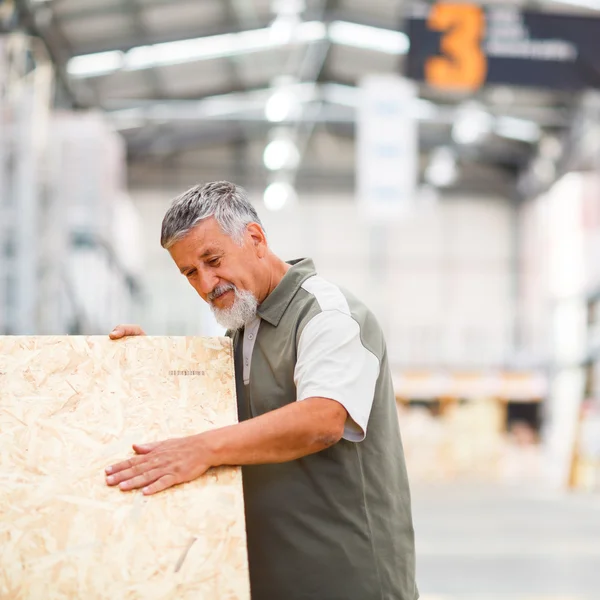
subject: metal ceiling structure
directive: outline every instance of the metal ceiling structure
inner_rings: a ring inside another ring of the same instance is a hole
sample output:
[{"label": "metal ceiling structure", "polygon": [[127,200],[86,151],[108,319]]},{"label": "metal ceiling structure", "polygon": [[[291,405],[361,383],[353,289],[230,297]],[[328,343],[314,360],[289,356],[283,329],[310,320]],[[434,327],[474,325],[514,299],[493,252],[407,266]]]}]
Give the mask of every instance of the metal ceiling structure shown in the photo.
[{"label": "metal ceiling structure", "polygon": [[[354,119],[358,81],[368,73],[402,73],[407,47],[403,21],[407,3],[390,0],[142,0],[15,0],[24,25],[44,40],[57,66],[63,90],[60,102],[77,107],[97,107],[106,111],[127,141],[132,176],[151,185],[169,184],[159,167],[166,166],[184,180],[201,178],[206,171],[259,185],[266,179],[261,150],[274,127],[284,124],[292,128],[300,142],[299,185],[346,187],[352,186]],[[573,94],[502,86],[488,87],[473,95],[440,92],[422,85],[415,115],[419,119],[423,170],[432,149],[451,144],[460,159],[462,175],[455,185],[458,190],[487,190],[496,185],[500,193],[512,194],[519,173],[528,165],[542,140],[561,136],[572,119],[578,100]],[[493,126],[475,143],[457,144],[451,134],[464,111],[480,110],[491,116]],[[277,119],[264,112],[274,94],[283,89],[294,100],[295,110]],[[587,11],[565,3],[538,2],[534,8]],[[583,3],[596,0],[568,0]]]}]

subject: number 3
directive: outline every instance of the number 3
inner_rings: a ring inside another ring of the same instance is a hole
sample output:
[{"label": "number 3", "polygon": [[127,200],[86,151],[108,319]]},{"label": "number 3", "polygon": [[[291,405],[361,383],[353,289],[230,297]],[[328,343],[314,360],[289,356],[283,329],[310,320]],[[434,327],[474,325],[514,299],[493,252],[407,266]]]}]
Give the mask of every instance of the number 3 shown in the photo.
[{"label": "number 3", "polygon": [[431,85],[448,88],[471,90],[476,90],[484,83],[487,73],[487,60],[481,49],[480,43],[485,29],[485,18],[483,10],[479,6],[466,4],[438,4],[433,6],[428,19],[428,29],[444,32],[442,37],[441,48],[444,56],[431,58],[426,61],[425,68],[425,79]]}]

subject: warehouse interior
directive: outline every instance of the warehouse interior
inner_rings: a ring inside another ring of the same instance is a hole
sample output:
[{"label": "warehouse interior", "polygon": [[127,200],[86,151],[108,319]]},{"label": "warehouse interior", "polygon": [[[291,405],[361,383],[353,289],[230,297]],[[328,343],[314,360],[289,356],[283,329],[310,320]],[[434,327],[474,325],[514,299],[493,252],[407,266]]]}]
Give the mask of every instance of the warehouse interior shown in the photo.
[{"label": "warehouse interior", "polygon": [[[462,5],[488,16],[488,80],[477,81],[476,66],[457,84],[438,78],[420,54],[429,52],[422,31],[440,4],[383,0],[0,0],[0,335],[105,335],[118,323],[140,323],[152,335],[219,336],[225,333],[160,245],[160,224],[171,200],[197,183],[226,180],[245,187],[264,223],[270,246],[283,260],[312,256],[320,274],[351,291],[373,311],[385,333],[414,503],[418,578],[422,600],[593,600],[598,598],[600,546],[600,56],[592,44],[600,35],[600,3],[596,0],[509,0]],[[492,42],[526,33],[529,55],[515,56],[524,66],[491,68],[502,52]],[[535,63],[543,51],[568,54],[575,43],[578,63],[563,61],[574,81]]]}]

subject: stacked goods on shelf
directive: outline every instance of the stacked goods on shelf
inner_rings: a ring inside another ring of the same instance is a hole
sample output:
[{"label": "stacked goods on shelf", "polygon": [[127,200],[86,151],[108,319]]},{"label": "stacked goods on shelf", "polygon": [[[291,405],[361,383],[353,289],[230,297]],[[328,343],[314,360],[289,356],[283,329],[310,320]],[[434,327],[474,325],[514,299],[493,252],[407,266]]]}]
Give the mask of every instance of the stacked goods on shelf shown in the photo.
[{"label": "stacked goods on shelf", "polygon": [[393,374],[398,403],[399,419],[409,472],[414,479],[430,481],[460,478],[466,479],[507,481],[529,481],[539,478],[541,469],[539,444],[534,424],[520,420],[509,420],[508,404],[535,408],[546,393],[546,379],[536,371],[451,373],[442,371],[417,372],[405,372]]},{"label": "stacked goods on shelf", "polygon": [[417,480],[449,480],[457,478],[471,478],[479,480],[496,480],[500,477],[503,439],[502,426],[503,410],[501,405],[493,399],[480,399],[464,403],[452,403],[440,416],[433,416],[427,408],[399,406],[399,417],[407,463],[411,477]]},{"label": "stacked goods on shelf", "polygon": [[584,401],[581,409],[574,452],[574,457],[571,476],[571,486],[591,491],[600,491],[600,402],[597,398]]},{"label": "stacked goods on shelf", "polygon": [[52,92],[52,68],[48,59],[34,39],[19,33],[0,35],[0,291],[0,332],[26,333],[39,322],[39,307],[37,299],[44,286],[40,276],[43,272],[42,260],[43,244],[39,229],[44,219],[44,190],[48,151],[48,139],[47,134]]},{"label": "stacked goods on shelf", "polygon": [[137,213],[125,191],[125,150],[123,140],[111,129],[100,113],[75,113],[59,112],[52,118],[52,135],[54,147],[51,169],[52,176],[51,197],[63,216],[60,226],[65,245],[60,259],[64,266],[66,284],[76,315],[77,330],[91,332],[108,331],[117,322],[130,321],[135,281],[141,262],[139,237],[140,223]]},{"label": "stacked goods on shelf", "polygon": [[543,433],[547,479],[554,485],[578,487],[582,478],[580,474],[589,469],[581,463],[584,423],[588,418],[589,401],[600,397],[590,386],[590,365],[597,359],[599,347],[598,290],[600,286],[600,270],[598,256],[600,249],[600,206],[597,201],[600,190],[600,173],[588,172],[570,172],[561,177],[546,193],[525,203],[521,210],[522,255],[521,300],[522,329],[528,359],[546,366],[550,373],[550,390]]}]

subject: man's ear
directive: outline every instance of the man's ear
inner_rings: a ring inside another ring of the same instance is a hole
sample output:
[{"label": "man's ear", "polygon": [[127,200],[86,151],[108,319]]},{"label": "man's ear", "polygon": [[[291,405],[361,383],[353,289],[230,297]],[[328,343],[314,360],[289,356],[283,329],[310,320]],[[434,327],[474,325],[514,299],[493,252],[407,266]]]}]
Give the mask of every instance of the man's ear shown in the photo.
[{"label": "man's ear", "polygon": [[259,224],[255,223],[251,223],[247,225],[247,231],[250,237],[251,243],[256,250],[258,255],[260,259],[266,254],[267,247],[267,243],[266,236],[262,228]]}]

